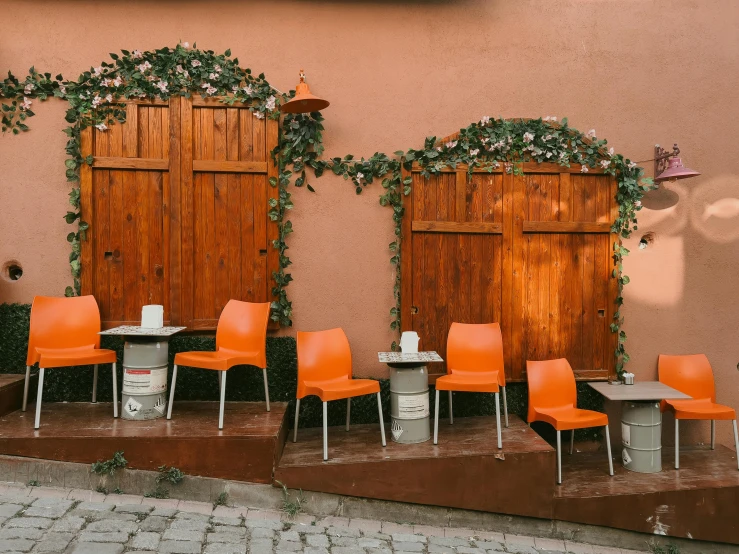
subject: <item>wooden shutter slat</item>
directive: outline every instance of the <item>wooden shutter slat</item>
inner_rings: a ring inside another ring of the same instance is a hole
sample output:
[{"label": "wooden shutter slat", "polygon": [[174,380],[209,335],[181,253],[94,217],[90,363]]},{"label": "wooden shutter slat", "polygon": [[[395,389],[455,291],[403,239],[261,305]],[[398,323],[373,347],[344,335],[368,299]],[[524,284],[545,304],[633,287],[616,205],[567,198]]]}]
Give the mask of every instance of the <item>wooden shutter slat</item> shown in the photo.
[{"label": "wooden shutter slat", "polygon": [[473,222],[426,221],[412,221],[412,231],[434,233],[452,233],[475,234],[502,234],[502,225],[499,223]]},{"label": "wooden shutter slat", "polygon": [[611,224],[607,222],[570,222],[548,221],[526,221],[523,225],[523,233],[611,233]]},{"label": "wooden shutter slat", "polygon": [[193,160],[193,171],[200,172],[235,173],[267,173],[268,162],[244,161],[201,160]]},{"label": "wooden shutter slat", "polygon": [[96,169],[125,169],[151,171],[168,171],[170,168],[169,160],[158,158],[133,158],[121,157],[99,156],[94,158],[92,167]]}]

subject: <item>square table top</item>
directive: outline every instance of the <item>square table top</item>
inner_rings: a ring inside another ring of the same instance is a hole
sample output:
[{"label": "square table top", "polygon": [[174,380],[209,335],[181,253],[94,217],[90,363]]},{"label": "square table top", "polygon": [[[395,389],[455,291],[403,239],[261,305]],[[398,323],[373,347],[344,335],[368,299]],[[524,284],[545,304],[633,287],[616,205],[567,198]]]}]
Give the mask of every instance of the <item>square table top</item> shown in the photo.
[{"label": "square table top", "polygon": [[167,337],[186,329],[186,327],[173,327],[149,328],[138,326],[127,326],[125,325],[98,332],[98,334],[103,335],[137,336],[144,336]]},{"label": "square table top", "polygon": [[402,364],[407,363],[412,364],[438,362],[443,362],[444,360],[434,351],[427,351],[414,353],[406,352],[379,352],[378,355],[379,362],[384,363]]},{"label": "square table top", "polygon": [[606,382],[588,382],[590,386],[609,400],[622,401],[651,401],[667,399],[691,399],[692,397],[681,392],[658,381],[638,381],[631,385],[612,385]]}]

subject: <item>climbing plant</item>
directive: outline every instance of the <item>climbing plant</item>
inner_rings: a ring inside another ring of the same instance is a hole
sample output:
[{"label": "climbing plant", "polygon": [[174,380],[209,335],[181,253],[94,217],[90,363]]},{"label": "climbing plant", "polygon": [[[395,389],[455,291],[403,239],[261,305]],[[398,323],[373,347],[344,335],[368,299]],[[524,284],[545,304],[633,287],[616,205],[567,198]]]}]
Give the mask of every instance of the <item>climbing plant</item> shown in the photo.
[{"label": "climbing plant", "polygon": [[[308,169],[317,177],[328,171],[349,181],[359,195],[374,181],[380,181],[384,190],[379,203],[392,209],[396,237],[390,244],[391,262],[396,268],[394,291],[395,304],[390,310],[392,330],[400,330],[400,293],[401,225],[405,197],[410,193],[411,181],[402,177],[402,168],[418,163],[424,176],[433,175],[448,167],[467,164],[470,173],[477,168],[492,170],[503,167],[506,172],[519,174],[525,161],[550,162],[565,166],[579,164],[583,173],[596,166],[617,180],[619,212],[612,231],[625,239],[637,228],[636,212],[641,208],[641,197],[653,185],[635,163],[606,148],[607,142],[597,138],[594,129],[584,134],[554,117],[524,120],[504,120],[487,116],[459,131],[454,140],[444,142],[428,137],[421,148],[395,152],[393,156],[378,152],[367,159],[350,156],[323,159],[323,118],[320,113],[287,114],[283,117],[278,144],[271,154],[280,171],[269,183],[280,190],[277,199],[270,200],[268,216],[278,225],[278,236],[272,244],[279,252],[279,270],[273,273],[275,283],[272,319],[286,326],[291,325],[292,308],[286,289],[293,277],[286,271],[291,263],[288,254],[287,238],[293,230],[287,214],[293,205],[289,186],[313,188],[308,182]],[[66,295],[79,294],[80,245],[90,224],[80,219],[79,170],[82,164],[92,164],[92,157],[83,158],[80,149],[80,132],[91,125],[103,132],[111,125],[125,121],[122,99],[155,98],[166,100],[173,95],[215,97],[228,106],[238,102],[247,104],[256,118],[280,118],[279,106],[294,96],[294,90],[283,94],[271,86],[262,73],[255,77],[250,70],[241,68],[228,49],[223,55],[182,44],[146,52],[121,50],[121,54],[110,53],[110,60],[82,73],[76,80],[65,80],[62,75],[40,74],[33,67],[22,81],[11,74],[0,83],[0,105],[2,109],[2,131],[16,133],[29,130],[26,121],[35,114],[31,108],[34,101],[57,97],[69,102],[67,113],[66,177],[74,184],[69,196],[72,209],[64,216],[68,223],[78,226],[67,238],[71,245],[70,262],[74,284],[66,289]],[[617,310],[610,328],[619,338],[615,354],[617,371],[620,375],[629,358],[625,348],[626,335],[622,327],[623,286],[629,282],[622,265],[628,250],[618,240],[612,245],[615,264],[613,276],[618,280]]]}]

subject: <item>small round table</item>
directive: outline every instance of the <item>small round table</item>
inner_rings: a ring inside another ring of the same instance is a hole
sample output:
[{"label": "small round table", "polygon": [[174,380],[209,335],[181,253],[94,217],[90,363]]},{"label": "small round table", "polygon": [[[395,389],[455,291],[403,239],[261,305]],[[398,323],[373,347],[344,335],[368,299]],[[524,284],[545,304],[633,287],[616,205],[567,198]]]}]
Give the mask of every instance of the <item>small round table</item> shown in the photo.
[{"label": "small round table", "polygon": [[435,351],[413,353],[393,352],[384,352],[378,353],[379,361],[388,365],[390,369],[391,415],[391,436],[393,441],[402,444],[410,444],[428,441],[431,437],[430,430],[430,418],[428,376],[427,363],[444,361]]}]

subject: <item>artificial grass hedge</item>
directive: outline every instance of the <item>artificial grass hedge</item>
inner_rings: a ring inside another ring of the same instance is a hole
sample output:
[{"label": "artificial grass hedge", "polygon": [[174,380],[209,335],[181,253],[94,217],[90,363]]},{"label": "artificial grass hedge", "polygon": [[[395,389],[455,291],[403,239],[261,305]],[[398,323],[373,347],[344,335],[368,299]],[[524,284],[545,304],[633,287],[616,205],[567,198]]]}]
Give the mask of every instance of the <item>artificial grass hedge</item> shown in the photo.
[{"label": "artificial grass hedge", "polygon": [[[0,373],[24,374],[27,349],[30,314],[30,304],[0,304]],[[293,422],[297,373],[296,342],[293,337],[267,337],[268,376],[271,402],[290,402],[289,419],[291,427]],[[51,369],[45,373],[44,402],[86,402],[91,400],[93,369],[92,366]],[[179,367],[175,400],[208,400],[215,401],[219,399],[218,382],[215,372],[195,368]],[[227,381],[227,401],[264,401],[262,374],[257,368],[241,366],[230,369]],[[490,394],[456,393],[454,400],[454,414],[459,417],[495,414],[494,396]],[[179,334],[170,339],[169,354],[170,383],[174,353],[193,350],[213,350],[215,346],[214,334],[204,335]],[[352,399],[352,423],[377,423],[378,415],[375,395],[369,395]],[[525,383],[512,383],[507,386],[509,413],[521,416],[525,421],[527,410],[527,388]],[[322,425],[322,406],[318,397],[309,397],[301,401],[300,427],[316,427]],[[603,411],[603,398],[584,383],[578,383],[578,407]],[[104,365],[99,368],[98,401],[112,401],[112,387],[109,365]],[[118,337],[103,337],[101,347],[117,350],[119,391],[122,380],[122,357],[123,341]],[[346,403],[341,401],[329,403],[329,425],[343,425],[346,414]],[[385,420],[389,421],[390,400],[389,381],[381,378],[380,382]],[[448,417],[447,394],[440,394],[440,417]],[[584,430],[576,436],[581,439],[599,437],[599,430]],[[430,394],[432,417],[434,408],[434,390]],[[537,431],[546,433],[547,429],[537,427]]]}]

